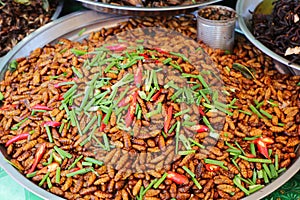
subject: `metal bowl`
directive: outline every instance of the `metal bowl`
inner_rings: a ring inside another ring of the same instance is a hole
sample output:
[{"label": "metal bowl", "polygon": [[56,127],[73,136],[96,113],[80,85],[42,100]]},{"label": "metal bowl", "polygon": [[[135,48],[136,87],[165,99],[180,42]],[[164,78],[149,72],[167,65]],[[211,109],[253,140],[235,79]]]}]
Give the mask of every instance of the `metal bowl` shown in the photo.
[{"label": "metal bowl", "polygon": [[[92,11],[83,11],[79,12],[73,13],[58,19],[38,29],[19,43],[5,56],[0,64],[0,79],[2,79],[5,71],[6,71],[9,63],[16,58],[30,55],[31,51],[39,47],[43,47],[47,44],[57,42],[57,39],[62,37],[70,39],[70,40],[79,41],[86,37],[91,33],[99,30],[104,27],[112,27],[121,22],[127,21],[130,17],[103,14]],[[59,200],[63,199],[43,189],[32,182],[23,175],[15,168],[4,160],[8,157],[4,146],[0,144],[0,166],[17,182],[25,188],[44,199]],[[282,173],[279,177],[262,189],[244,198],[246,200],[261,199],[274,191],[295,175],[300,168],[300,148],[298,148],[296,154],[297,154],[297,158],[287,170],[286,172]],[[86,29],[82,35],[78,35],[79,31],[84,28]]]},{"label": "metal bowl", "polygon": [[60,15],[61,14],[64,3],[64,0],[59,0],[58,4],[55,11],[52,16],[51,19],[52,20],[53,20],[57,19]]},{"label": "metal bowl", "polygon": [[145,16],[166,15],[173,15],[185,13],[193,11],[197,9],[198,7],[207,5],[222,1],[223,0],[207,0],[204,2],[188,5],[177,6],[161,7],[150,8],[144,7],[125,6],[121,6],[104,3],[99,2],[91,0],[78,0],[76,1],[82,2],[83,6],[90,9],[101,12],[109,13],[114,14],[126,15]]},{"label": "metal bowl", "polygon": [[247,38],[258,48],[263,52],[274,59],[274,60],[278,62],[274,64],[281,65],[279,64],[284,65],[285,68],[288,68],[283,72],[287,72],[290,70],[291,73],[299,75],[300,73],[300,65],[291,62],[285,58],[277,54],[273,51],[268,48],[255,38],[253,34],[252,33],[252,27],[251,23],[252,15],[249,11],[254,11],[255,9],[263,0],[238,0],[236,5],[236,9],[238,16],[238,20],[239,26],[242,31]]}]

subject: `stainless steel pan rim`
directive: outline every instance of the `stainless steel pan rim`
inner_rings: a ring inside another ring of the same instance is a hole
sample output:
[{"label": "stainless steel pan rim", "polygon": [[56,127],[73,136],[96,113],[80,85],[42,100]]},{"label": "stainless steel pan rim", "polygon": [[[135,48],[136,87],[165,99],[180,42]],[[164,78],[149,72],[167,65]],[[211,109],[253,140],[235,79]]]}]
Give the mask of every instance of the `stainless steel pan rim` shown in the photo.
[{"label": "stainless steel pan rim", "polygon": [[121,6],[104,3],[91,0],[78,0],[76,1],[82,2],[83,6],[87,7],[87,8],[102,12],[113,13],[113,14],[132,15],[163,15],[167,15],[178,14],[186,12],[192,10],[194,10],[199,7],[215,3],[222,1],[223,0],[208,0],[204,2],[188,5],[175,6],[163,7],[143,7],[125,6]]},{"label": "stainless steel pan rim", "polygon": [[[114,26],[118,23],[128,19],[128,17],[122,16],[109,15],[105,14],[105,15],[92,11],[82,11],[80,12],[73,13],[58,19],[40,28],[27,37],[18,44],[5,56],[0,64],[0,70],[1,74],[5,71],[8,63],[17,57],[28,56],[30,52],[36,48],[41,47],[49,43],[54,42],[59,38],[64,37],[74,40],[80,40],[92,32],[103,27],[110,27]],[[60,200],[63,199],[43,189],[32,182],[23,175],[16,169],[4,160],[7,155],[4,147],[0,145],[0,166],[18,183],[28,190],[44,199]],[[297,173],[300,168],[300,149],[298,148],[296,153],[298,158],[293,163],[285,172],[272,182],[259,191],[244,198],[246,200],[261,199],[277,189]],[[82,36],[78,36],[78,32],[83,28],[87,29]]]}]

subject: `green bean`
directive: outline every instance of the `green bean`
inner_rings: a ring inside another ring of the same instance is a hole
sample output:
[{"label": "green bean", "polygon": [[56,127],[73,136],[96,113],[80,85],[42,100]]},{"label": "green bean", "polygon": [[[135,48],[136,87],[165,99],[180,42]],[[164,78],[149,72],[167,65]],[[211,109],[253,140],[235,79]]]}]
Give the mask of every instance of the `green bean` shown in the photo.
[{"label": "green bean", "polygon": [[84,129],[83,128],[82,134],[85,134],[91,127],[97,119],[97,116],[96,115],[94,116],[93,117],[89,122]]},{"label": "green bean", "polygon": [[247,195],[251,194],[250,193],[245,187],[244,188],[240,182],[240,180],[238,176],[236,175],[233,180],[233,183],[241,190]]},{"label": "green bean", "polygon": [[264,118],[259,112],[253,105],[251,105],[249,106],[253,113],[255,113],[258,117],[263,119]]},{"label": "green bean", "polygon": [[47,180],[46,178],[48,188],[51,189],[52,188],[52,184],[50,179],[48,175]]},{"label": "green bean", "polygon": [[68,178],[76,175],[83,174],[87,173],[91,171],[91,168],[82,168],[84,169],[77,170],[77,171],[66,174],[66,178],[67,176]]},{"label": "green bean", "polygon": [[201,149],[205,149],[205,146],[197,142],[191,138],[189,138],[187,139],[195,145],[201,148]]},{"label": "green bean", "polygon": [[62,167],[57,167],[56,172],[56,177],[55,181],[56,183],[60,184],[61,168]]},{"label": "green bean", "polygon": [[176,124],[175,139],[175,153],[178,154],[178,150],[179,138],[180,128],[181,122],[179,121],[177,121]]},{"label": "green bean", "polygon": [[52,133],[51,132],[49,126],[45,126],[46,132],[50,143],[53,143]]},{"label": "green bean", "polygon": [[262,165],[264,170],[270,179],[272,179],[273,178],[270,170],[268,166],[264,163]]},{"label": "green bean", "polygon": [[249,158],[245,156],[241,155],[239,155],[239,157],[247,161],[251,162],[266,163],[272,163],[272,161],[268,159],[253,158]]},{"label": "green bean", "polygon": [[228,169],[225,165],[224,167],[224,162],[222,161],[210,159],[206,158],[205,160],[204,158],[204,162],[208,164],[212,164],[217,165],[226,170],[228,170]]},{"label": "green bean", "polygon": [[168,174],[165,172],[159,180],[158,178],[158,180],[153,186],[154,189],[157,189],[166,178]]},{"label": "green bean", "polygon": [[38,185],[41,187],[49,176],[50,174],[50,172],[47,172],[43,177],[41,181],[40,181]]},{"label": "green bean", "polygon": [[252,155],[256,156],[256,152],[255,145],[254,143],[250,143],[250,150]]},{"label": "green bean", "polygon": [[196,175],[188,168],[185,166],[181,167],[193,178],[195,178]]},{"label": "green bean", "polygon": [[274,117],[266,111],[262,109],[259,110],[259,111],[268,118],[271,119]]},{"label": "green bean", "polygon": [[102,166],[104,163],[103,162],[93,158],[87,157],[85,157],[84,160],[88,162],[92,163],[96,165]]}]

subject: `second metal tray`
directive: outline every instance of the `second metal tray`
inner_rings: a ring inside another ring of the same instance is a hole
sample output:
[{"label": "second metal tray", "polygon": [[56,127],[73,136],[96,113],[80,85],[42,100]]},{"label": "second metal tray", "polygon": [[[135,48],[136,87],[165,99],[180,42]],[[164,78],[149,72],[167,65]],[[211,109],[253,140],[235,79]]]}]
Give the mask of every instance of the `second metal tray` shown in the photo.
[{"label": "second metal tray", "polygon": [[172,15],[181,14],[194,11],[195,10],[199,7],[215,3],[222,1],[223,0],[207,0],[203,2],[198,3],[189,5],[176,6],[162,7],[143,7],[125,6],[121,6],[104,3],[99,2],[92,0],[78,0],[76,1],[82,2],[83,6],[90,9],[101,12],[111,13],[112,14],[142,16],[149,16],[168,15]]}]

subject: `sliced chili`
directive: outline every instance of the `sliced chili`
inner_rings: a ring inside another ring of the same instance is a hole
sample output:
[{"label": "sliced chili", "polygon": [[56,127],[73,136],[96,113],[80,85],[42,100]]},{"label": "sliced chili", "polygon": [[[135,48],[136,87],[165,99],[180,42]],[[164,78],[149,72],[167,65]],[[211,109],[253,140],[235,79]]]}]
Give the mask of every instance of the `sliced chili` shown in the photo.
[{"label": "sliced chili", "polygon": [[264,157],[269,158],[268,149],[266,145],[262,140],[258,140],[256,143],[258,151],[264,156]]},{"label": "sliced chili", "polygon": [[28,171],[27,174],[32,173],[35,169],[41,159],[46,151],[46,143],[42,143],[37,150],[35,156],[33,163],[31,167]]},{"label": "sliced chili", "polygon": [[122,45],[113,45],[109,46],[106,46],[106,48],[112,51],[122,51],[126,49],[126,47]]},{"label": "sliced chili", "polygon": [[187,184],[189,183],[189,179],[184,175],[176,173],[177,172],[169,171],[167,177],[167,179],[172,180],[174,182],[178,184]]},{"label": "sliced chili", "polygon": [[164,125],[164,132],[167,133],[168,133],[168,129],[169,129],[172,118],[173,108],[174,107],[170,106],[167,111],[167,115],[165,116]]},{"label": "sliced chili", "polygon": [[104,130],[106,127],[106,125],[103,121],[104,117],[105,119],[106,114],[105,113],[102,117],[102,121],[100,126],[99,129],[100,132],[104,131]]},{"label": "sliced chili", "polygon": [[82,168],[77,167],[75,168],[73,168],[69,170],[69,174],[70,173],[80,170]]},{"label": "sliced chili", "polygon": [[20,134],[14,137],[6,142],[5,147],[9,146],[9,145],[21,140],[27,139],[29,135],[29,133],[23,133],[21,134]]},{"label": "sliced chili", "polygon": [[128,109],[128,111],[125,117],[125,123],[126,127],[129,127],[132,123],[134,118],[136,107],[137,97],[138,93],[136,91],[133,95],[132,102]]},{"label": "sliced chili", "polygon": [[51,121],[46,121],[48,122],[44,122],[43,125],[44,126],[58,127],[61,125],[61,122]]},{"label": "sliced chili", "polygon": [[32,109],[35,110],[39,110],[52,111],[53,109],[54,108],[50,108],[46,106],[38,104],[34,105],[36,106],[32,106]]},{"label": "sliced chili", "polygon": [[195,125],[191,127],[190,128],[190,129],[197,132],[198,133],[206,132],[210,130],[209,129],[207,126],[203,125]]},{"label": "sliced chili", "polygon": [[198,110],[200,115],[203,116],[205,116],[205,112],[203,111],[202,107],[198,106]]},{"label": "sliced chili", "polygon": [[132,101],[133,97],[134,96],[131,95],[127,96],[121,100],[118,104],[119,107],[123,107],[126,106]]},{"label": "sliced chili", "polygon": [[143,69],[141,65],[139,65],[134,75],[134,81],[135,85],[139,88],[142,84],[143,73]]},{"label": "sliced chili", "polygon": [[162,89],[159,90],[159,91],[152,96],[151,101],[156,101],[160,95],[162,91]]},{"label": "sliced chili", "polygon": [[211,172],[214,172],[219,170],[220,168],[220,166],[212,164],[205,164],[206,171],[207,170]]},{"label": "sliced chili", "polygon": [[269,158],[269,154],[267,146],[269,144],[273,144],[274,142],[275,141],[271,138],[267,137],[261,137],[256,139],[255,138],[254,142],[256,145],[258,150],[264,157]]}]

